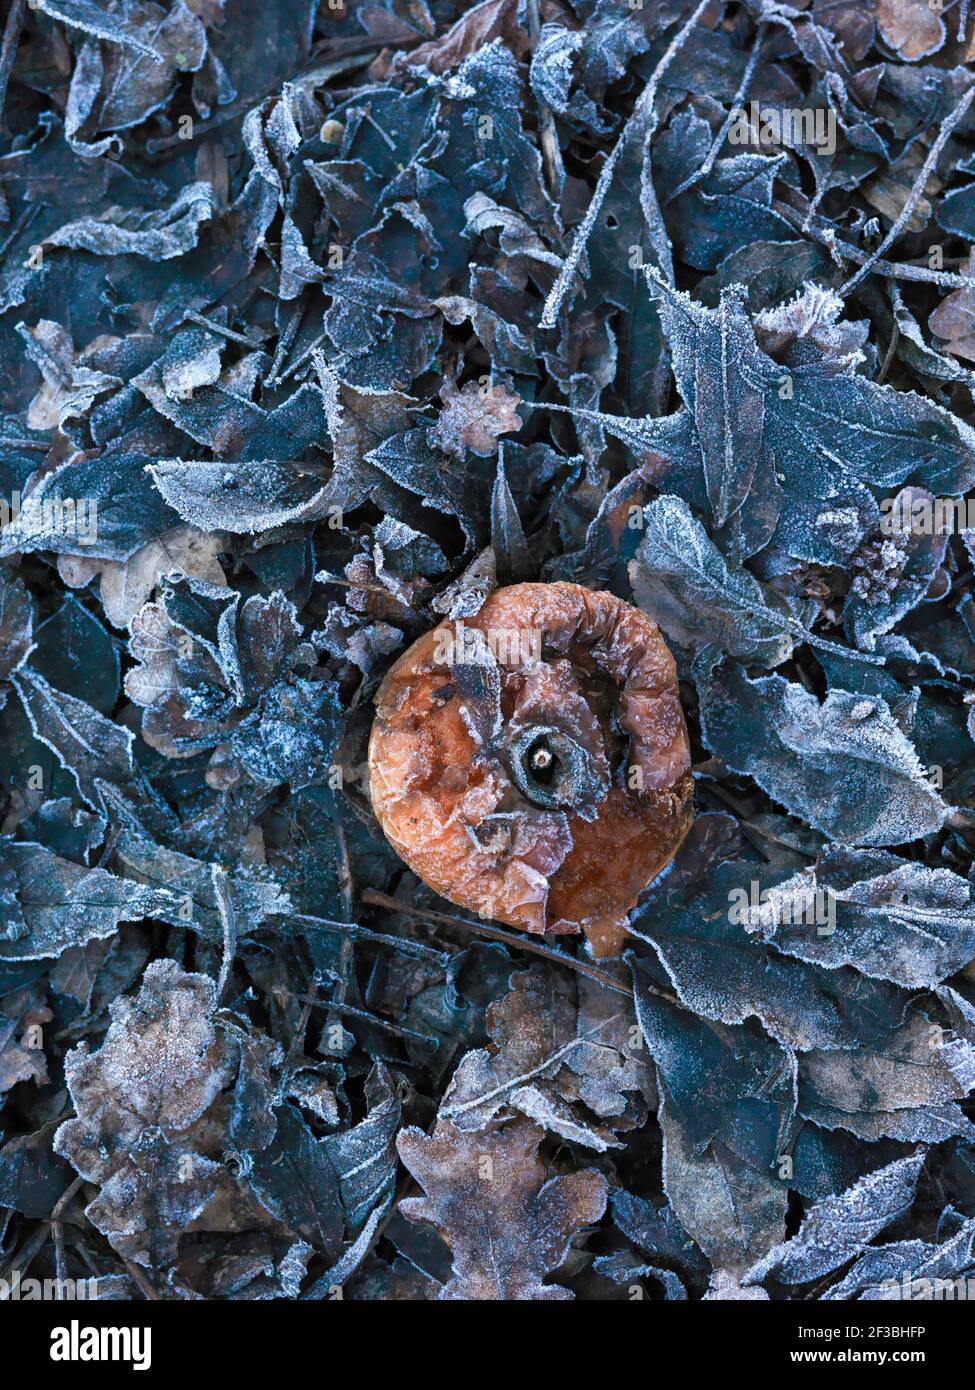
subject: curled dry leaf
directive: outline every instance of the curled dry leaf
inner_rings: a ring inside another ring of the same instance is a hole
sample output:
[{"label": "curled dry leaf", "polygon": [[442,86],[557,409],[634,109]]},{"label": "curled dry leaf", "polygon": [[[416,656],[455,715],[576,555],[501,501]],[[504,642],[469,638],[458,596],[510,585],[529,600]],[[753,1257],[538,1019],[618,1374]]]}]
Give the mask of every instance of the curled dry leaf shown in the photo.
[{"label": "curled dry leaf", "polygon": [[864,1250],[876,1235],[899,1218],[910,1207],[925,1159],[925,1150],[919,1149],[912,1154],[865,1175],[840,1194],[816,1204],[807,1212],[798,1233],[789,1240],[774,1246],[743,1275],[743,1283],[756,1284],[772,1273],[781,1281],[793,1284],[806,1283],[836,1269]]},{"label": "curled dry leaf", "polygon": [[528,47],[528,36],[517,22],[517,0],[483,0],[465,14],[442,36],[413,50],[407,57],[406,62],[425,67],[437,74],[446,73],[460,65],[464,58],[500,37],[517,54],[522,55]]},{"label": "curled dry leaf", "polygon": [[0,680],[5,680],[22,664],[32,649],[33,627],[33,610],[29,593],[22,580],[16,577],[10,571],[4,570],[0,572]]},{"label": "curled dry leaf", "polygon": [[[620,1146],[612,1131],[642,1124],[653,1092],[652,1070],[644,1050],[633,1047],[635,1017],[630,1000],[581,976],[577,980],[549,966],[540,965],[512,976],[512,991],[489,1007],[487,1021],[495,1048],[470,1051],[460,1062],[441,1105],[440,1113],[462,1131],[482,1131],[500,1114],[503,1118],[517,1111],[544,1122],[551,1131],[598,1152]],[[641,1092],[645,1103],[634,1104]]]},{"label": "curled dry leaf", "polygon": [[49,1081],[43,1044],[44,1026],[52,1020],[53,1014],[44,1002],[43,992],[32,985],[0,998],[0,1096],[20,1082],[30,1080],[44,1086]]}]

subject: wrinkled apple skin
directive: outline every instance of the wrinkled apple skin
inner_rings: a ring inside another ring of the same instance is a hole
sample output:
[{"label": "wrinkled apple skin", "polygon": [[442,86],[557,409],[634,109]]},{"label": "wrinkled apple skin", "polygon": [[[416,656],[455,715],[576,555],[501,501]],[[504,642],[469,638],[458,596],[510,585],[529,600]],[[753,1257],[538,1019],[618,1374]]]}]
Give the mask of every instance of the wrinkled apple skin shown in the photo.
[{"label": "wrinkled apple skin", "polygon": [[[500,676],[502,732],[482,745],[452,678],[451,654],[462,624],[447,620],[418,639],[391,667],[376,696],[377,711],[369,744],[370,796],[381,827],[400,857],[431,888],[463,909],[535,933],[586,933],[595,956],[618,954],[624,940],[626,916],[646,886],[671,861],[693,821],[689,746],[674,662],[653,620],[613,595],[568,583],[515,585],[495,591],[463,626],[479,629],[493,652]],[[555,727],[582,748],[589,765],[609,773],[600,784],[598,803],[561,811],[542,809],[519,792],[505,759],[506,736],[533,726]]]}]

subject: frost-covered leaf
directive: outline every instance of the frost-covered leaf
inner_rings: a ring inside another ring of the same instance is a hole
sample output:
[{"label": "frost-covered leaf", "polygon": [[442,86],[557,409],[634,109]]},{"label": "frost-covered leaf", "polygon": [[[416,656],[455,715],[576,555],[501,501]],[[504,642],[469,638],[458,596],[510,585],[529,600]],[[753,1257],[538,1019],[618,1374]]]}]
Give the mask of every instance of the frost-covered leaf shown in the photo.
[{"label": "frost-covered leaf", "polygon": [[809,1052],[800,1061],[800,1108],[808,1118],[829,1129],[843,1128],[871,1142],[884,1137],[910,1142],[937,1143],[956,1134],[975,1139],[975,1129],[955,1102],[964,1099],[975,1086],[975,1047],[963,1039],[952,1038],[917,1014],[913,1014],[880,1044],[866,1044],[855,1052]]},{"label": "frost-covered leaf", "polygon": [[178,571],[218,586],[227,583],[217,557],[226,549],[227,539],[221,532],[209,534],[193,526],[181,525],[151,541],[136,551],[124,562],[109,560],[89,560],[82,556],[61,556],[58,563],[59,573],[69,587],[80,588],[98,578],[99,597],[110,622],[118,628],[127,628],[144,604],[149,601],[163,575]]},{"label": "frost-covered leaf", "polygon": [[[808,321],[812,314],[829,329],[835,326],[843,301],[810,286],[793,307],[793,326],[778,334],[775,359],[759,347],[740,300],[729,295],[718,310],[707,310],[652,276],[648,279],[670,339],[680,390],[692,413],[700,397],[705,433],[699,440],[711,497],[722,520],[731,514],[733,500],[740,508],[759,464],[759,450],[770,456],[785,494],[779,529],[792,556],[829,563],[838,556],[830,535],[830,507],[870,504],[867,486],[888,490],[910,480],[939,495],[963,492],[975,482],[975,436],[970,427],[925,398],[875,383],[854,370],[856,358],[839,370],[827,353],[810,351]],[[746,411],[747,431],[736,417],[736,411]],[[710,389],[717,393],[718,408],[708,402]]]},{"label": "frost-covered leaf", "polygon": [[666,993],[653,984],[653,973],[648,963],[631,957],[638,1020],[647,1046],[679,1116],[696,1148],[714,1140],[735,1153],[741,1161],[761,1172],[771,1171],[792,1124],[795,1111],[795,1058],[790,1049],[776,1042],[754,1023],[733,1027],[705,1019],[672,1003]]},{"label": "frost-covered leaf", "polygon": [[152,479],[166,503],[185,520],[207,532],[250,533],[289,523],[325,516],[336,492],[312,473],[303,472],[298,465],[266,461],[227,464],[217,461],[167,460],[150,467]]},{"label": "frost-covered leaf", "polygon": [[[728,1024],[742,1024],[749,1018],[758,1018],[769,1033],[795,1049],[853,1047],[868,1041],[879,1042],[900,1019],[904,1001],[897,991],[864,979],[850,969],[815,970],[801,962],[821,959],[825,951],[807,943],[825,942],[831,923],[827,903],[816,899],[812,876],[800,874],[779,883],[783,872],[763,875],[758,865],[740,861],[716,866],[701,891],[684,904],[668,907],[652,903],[632,922],[631,933],[653,947],[679,998],[697,1014]],[[788,934],[795,947],[786,954],[801,958],[788,960],[763,944],[767,940],[783,951],[776,935],[757,931],[754,922],[784,902],[794,903]],[[830,958],[831,966],[845,963],[840,956]]]},{"label": "frost-covered leaf", "polygon": [[88,1218],[122,1254],[142,1265],[166,1264],[176,1256],[180,1233],[193,1222],[206,1223],[206,1210],[234,1192],[232,1178],[222,1162],[219,1097],[234,1075],[233,1051],[212,1023],[216,1002],[214,983],[205,976],[183,972],[174,960],[161,960],[148,967],[137,999],[119,999],[112,1007],[112,1022],[101,1046],[93,1053],[82,1043],[66,1060],[66,1080],[79,1117],[64,1122],[55,1136],[55,1151],[69,1160],[79,1174],[101,1189],[85,1210]]},{"label": "frost-covered leaf", "polygon": [[23,582],[5,569],[0,571],[0,679],[6,679],[22,665],[30,653],[33,643],[33,610],[29,594]]},{"label": "frost-covered leaf", "polygon": [[956,1298],[961,1290],[967,1291],[966,1274],[969,1279],[975,1260],[975,1221],[969,1220],[962,1223],[954,1234],[938,1243],[915,1240],[895,1242],[866,1250],[841,1281],[830,1288],[823,1296],[829,1300],[858,1298],[867,1301]]},{"label": "frost-covered leaf", "polygon": [[500,384],[483,388],[476,382],[470,382],[460,388],[448,377],[441,391],[444,408],[433,431],[432,442],[446,454],[462,458],[467,448],[478,455],[487,456],[498,452],[500,435],[521,429],[521,421],[516,409],[521,400]]},{"label": "frost-covered leaf", "polygon": [[[852,965],[867,975],[912,987],[933,987],[975,958],[975,895],[969,882],[946,868],[932,868],[883,852],[834,848],[826,849],[819,864],[779,881],[767,894],[766,902],[742,907],[745,928],[786,953],[832,970],[841,965]],[[805,920],[819,892],[823,918],[820,930],[810,930]]]},{"label": "frost-covered leaf", "polygon": [[[870,651],[875,649],[878,637],[890,631],[927,596],[935,585],[936,577],[945,557],[948,530],[935,525],[935,499],[925,489],[907,488],[891,499],[880,536],[867,539],[852,558],[853,580],[844,610],[844,621],[848,635],[860,648]],[[911,525],[915,513],[931,517],[931,525]]]},{"label": "frost-covered leaf", "polygon": [[53,1018],[53,1014],[44,1001],[44,990],[33,983],[7,994],[0,1001],[0,1097],[20,1082],[30,1081],[43,1086],[49,1082],[43,1043],[44,1028]]},{"label": "frost-covered leaf", "polygon": [[41,675],[27,670],[15,677],[15,685],[36,736],[53,750],[64,767],[72,774],[85,801],[95,809],[100,805],[97,781],[125,783],[134,778],[132,755],[133,734],[103,716],[83,701],[54,689]]},{"label": "frost-covered leaf", "polygon": [[661,295],[660,311],[664,330],[671,343],[673,368],[687,406],[692,410],[703,457],[706,488],[715,526],[721,528],[742,506],[754,482],[764,442],[765,382],[748,357],[756,358],[753,334],[743,308],[739,286],[724,292],[718,310],[680,316],[677,300]]},{"label": "frost-covered leaf", "polygon": [[386,1210],[394,1193],[397,1166],[395,1141],[400,1122],[403,1087],[382,1066],[378,1066],[366,1080],[367,1115],[359,1124],[341,1133],[324,1138],[323,1147],[337,1175],[347,1222],[351,1234],[358,1235],[372,1213],[378,1209]]},{"label": "frost-covered leaf", "polygon": [[0,1203],[29,1217],[48,1218],[71,1179],[71,1169],[51,1149],[57,1122],[50,1122],[31,1134],[14,1136],[0,1147]]},{"label": "frost-covered leaf", "polygon": [[645,1060],[632,1047],[633,1014],[624,996],[581,980],[579,988],[552,969],[539,966],[512,977],[512,991],[489,1008],[487,1021],[494,1047],[467,1053],[454,1074],[440,1107],[440,1114],[462,1132],[480,1132],[497,1119],[521,1111],[551,1131],[600,1152],[619,1144],[611,1130],[632,1123],[626,1093],[646,1091],[650,1083]]},{"label": "frost-covered leaf", "polygon": [[37,844],[6,843],[3,855],[6,872],[6,892],[0,902],[0,958],[28,960],[59,956],[66,949],[111,936],[121,922],[134,921],[159,913],[175,915],[180,901],[176,893],[119,878],[99,867],[88,868],[69,862]]},{"label": "frost-covered leaf", "polygon": [[788,1196],[784,1185],[771,1174],[742,1163],[739,1156],[718,1141],[701,1148],[693,1142],[689,1128],[677,1112],[672,1114],[664,1094],[659,1116],[665,1143],[664,1183],[668,1198],[681,1221],[715,1267],[741,1271],[783,1231]]},{"label": "frost-covered leaf", "polygon": [[692,1288],[707,1276],[707,1264],[698,1247],[688,1236],[672,1207],[668,1205],[658,1207],[623,1189],[616,1189],[611,1195],[611,1207],[614,1224],[651,1262],[654,1272],[661,1269],[677,1271],[684,1287]]},{"label": "frost-covered leaf", "polygon": [[339,1253],[342,1229],[342,1218],[338,1176],[324,1148],[296,1106],[287,1101],[275,1111],[275,1132],[272,1140],[250,1159],[247,1176],[248,1186],[260,1204],[273,1220],[332,1259]]},{"label": "frost-covered leaf", "polygon": [[48,245],[86,251],[101,255],[133,254],[156,260],[166,260],[184,255],[196,245],[201,225],[210,219],[213,213],[212,190],[210,183],[199,182],[188,185],[178,194],[170,207],[156,212],[132,214],[119,207],[108,208],[100,218],[88,217],[63,225],[46,238]]},{"label": "frost-covered leaf", "polygon": [[598,1221],[606,1205],[607,1184],[603,1176],[592,1168],[550,1177],[538,1152],[544,1131],[523,1118],[482,1133],[466,1134],[441,1118],[432,1137],[413,1127],[402,1130],[396,1142],[400,1157],[428,1195],[406,1199],[400,1205],[405,1216],[430,1223],[449,1244],[453,1254],[452,1277],[438,1296],[450,1300],[564,1300],[574,1297],[562,1284],[544,1282],[564,1262],[572,1238],[584,1227]]},{"label": "frost-covered leaf", "polygon": [[797,1235],[769,1251],[748,1270],[745,1281],[757,1284],[772,1275],[778,1280],[791,1284],[807,1283],[833,1271],[861,1252],[873,1238],[905,1212],[911,1204],[926,1155],[924,1148],[868,1175],[840,1194],[817,1204],[807,1212]]},{"label": "frost-covered leaf", "polygon": [[816,615],[813,603],[791,603],[761,585],[747,569],[733,569],[681,498],[664,495],[644,508],[644,536],[637,556],[630,564],[630,576],[637,601],[675,642],[698,648],[712,644],[731,655],[770,667],[778,666],[804,641],[816,642],[808,628]]},{"label": "frost-covered leaf", "polygon": [[740,666],[729,664],[703,677],[700,684],[702,732],[707,746],[737,772],[749,775],[777,802],[831,838],[854,845],[891,846],[914,840],[941,828],[950,810],[929,780],[914,747],[884,699],[831,689],[822,703],[806,688],[776,675],[750,680]]}]

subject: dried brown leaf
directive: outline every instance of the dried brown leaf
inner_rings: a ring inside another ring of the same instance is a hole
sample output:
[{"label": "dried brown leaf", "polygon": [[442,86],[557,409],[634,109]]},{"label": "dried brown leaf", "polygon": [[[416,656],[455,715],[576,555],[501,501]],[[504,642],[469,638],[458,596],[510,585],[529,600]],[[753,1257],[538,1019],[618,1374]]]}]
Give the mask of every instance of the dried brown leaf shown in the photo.
[{"label": "dried brown leaf", "polygon": [[440,1298],[451,1300],[566,1300],[574,1295],[562,1286],[543,1282],[564,1260],[572,1237],[583,1227],[600,1220],[607,1198],[607,1180],[592,1168],[550,1178],[538,1152],[544,1130],[522,1118],[487,1133],[466,1135],[442,1119],[431,1137],[414,1127],[402,1130],[396,1143],[402,1160],[427,1193],[427,1198],[407,1198],[399,1208],[411,1220],[429,1222],[450,1246],[453,1253],[453,1278],[441,1289]]},{"label": "dried brown leaf", "polygon": [[84,1042],[66,1057],[65,1076],[78,1117],[64,1122],[55,1136],[54,1150],[70,1161],[82,1178],[102,1188],[85,1213],[120,1254],[141,1264],[165,1264],[175,1259],[180,1232],[202,1215],[215,1198],[230,1199],[235,1187],[228,1171],[219,1160],[226,1123],[226,1105],[220,1096],[236,1071],[235,1051],[215,1028],[216,986],[208,976],[184,972],[174,960],[158,960],[147,968],[138,997],[117,999],[111,1009],[112,1021],[101,1047],[92,1054]]},{"label": "dried brown leaf", "polygon": [[945,37],[945,27],[937,12],[924,0],[878,0],[877,13],[877,23],[881,37],[907,61],[916,61],[934,54],[942,47]]},{"label": "dried brown leaf", "polygon": [[[949,293],[931,313],[928,322],[932,332],[945,342],[945,351],[956,357],[975,362],[975,296],[970,288],[962,288]],[[960,269],[961,273],[970,276],[975,270],[975,253],[971,253]]]},{"label": "dried brown leaf", "polygon": [[424,66],[434,73],[443,74],[460,65],[464,59],[497,38],[501,38],[516,56],[522,56],[528,49],[528,36],[517,22],[517,0],[484,0],[481,4],[468,11],[442,36],[413,50],[406,59],[411,64]]},{"label": "dried brown leaf", "polygon": [[467,448],[482,458],[497,453],[499,435],[519,431],[522,423],[516,409],[522,398],[500,384],[484,391],[477,382],[469,382],[459,389],[449,376],[441,389],[441,398],[445,407],[432,430],[432,442],[446,453],[462,458]]}]

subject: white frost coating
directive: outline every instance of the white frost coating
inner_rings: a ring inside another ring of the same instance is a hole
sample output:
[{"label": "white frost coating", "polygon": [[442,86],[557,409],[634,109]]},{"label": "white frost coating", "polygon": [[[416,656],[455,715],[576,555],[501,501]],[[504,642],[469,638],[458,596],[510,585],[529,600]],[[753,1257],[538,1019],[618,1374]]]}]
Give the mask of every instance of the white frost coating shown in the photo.
[{"label": "white frost coating", "polygon": [[785,1282],[802,1283],[818,1278],[839,1267],[861,1251],[877,1234],[907,1210],[913,1200],[917,1183],[927,1152],[921,1148],[916,1153],[869,1174],[840,1195],[821,1201],[808,1211],[798,1234],[790,1240],[775,1246],[741,1277],[744,1284],[759,1283],[772,1273]]},{"label": "white frost coating", "polygon": [[664,494],[644,508],[644,537],[637,556],[628,568],[637,603],[655,619],[666,635],[682,645],[699,647],[712,642],[731,655],[773,667],[788,659],[796,645],[804,643],[848,657],[883,665],[883,658],[860,655],[817,636],[808,629],[816,608],[808,603],[789,607],[786,599],[764,586],[746,569],[733,569],[682,498]]},{"label": "white frost coating", "polygon": [[104,7],[89,0],[30,0],[30,7],[60,21],[69,27],[97,37],[103,41],[130,47],[154,63],[164,62],[163,56],[140,36],[140,26],[134,25],[119,14],[107,14]]},{"label": "white frost coating", "polygon": [[111,1024],[100,1049],[92,1053],[84,1043],[66,1056],[65,1077],[78,1115],[57,1129],[53,1150],[69,1160],[80,1175],[101,1188],[85,1214],[123,1256],[147,1265],[172,1262],[179,1233],[202,1214],[218,1192],[232,1202],[235,1184],[225,1166],[210,1155],[220,1153],[221,1126],[208,1111],[236,1074],[238,1050],[214,1024],[217,997],[214,982],[205,975],[184,972],[175,960],[163,959],[148,966],[137,998],[118,997],[111,1006]]},{"label": "white frost coating", "polygon": [[751,681],[740,667],[729,664],[700,679],[701,718],[704,743],[735,771],[752,777],[772,798],[834,840],[847,844],[873,846],[900,845],[940,829],[952,810],[933,787],[913,745],[885,701],[877,697],[865,701],[844,690],[832,689],[822,703],[804,687],[774,675]]},{"label": "white frost coating", "polygon": [[[933,987],[965,966],[975,953],[975,893],[967,880],[947,869],[933,869],[915,862],[861,851],[829,850],[818,867],[810,866],[764,892],[761,904],[743,907],[742,925],[789,955],[831,969],[850,964],[864,974],[909,987]],[[835,922],[833,931],[817,933],[804,928],[794,906],[811,901],[817,894],[833,902]]]},{"label": "white frost coating", "polygon": [[213,217],[213,191],[210,182],[196,182],[183,188],[171,206],[154,212],[135,214],[117,207],[108,208],[102,218],[83,218],[65,225],[45,238],[45,244],[112,256],[134,254],[158,260],[167,260],[183,255],[196,245],[200,225]]},{"label": "white frost coating", "polygon": [[255,533],[286,524],[317,519],[325,514],[331,494],[330,483],[316,488],[317,479],[302,472],[299,466],[275,461],[236,461],[230,466],[218,461],[170,459],[147,466],[147,471],[164,500],[187,522],[205,532]]},{"label": "white frost coating", "polygon": [[659,81],[681,48],[711,0],[701,0],[661,58],[650,80],[638,99],[634,111],[602,169],[585,216],[578,228],[570,250],[546,301],[540,321],[541,329],[555,328],[559,311],[573,277],[577,270],[625,146],[631,125],[638,124],[648,117],[647,143],[652,137],[655,123],[652,116]]}]

